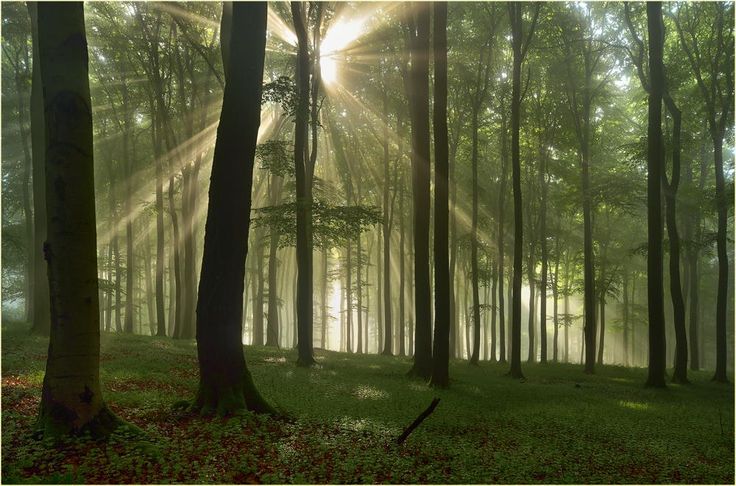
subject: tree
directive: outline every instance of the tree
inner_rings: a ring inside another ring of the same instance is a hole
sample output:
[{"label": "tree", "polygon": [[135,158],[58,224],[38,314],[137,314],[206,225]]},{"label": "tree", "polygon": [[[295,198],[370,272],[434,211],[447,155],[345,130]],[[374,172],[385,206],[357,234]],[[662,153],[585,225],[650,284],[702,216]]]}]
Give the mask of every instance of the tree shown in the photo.
[{"label": "tree", "polygon": [[121,422],[107,409],[102,396],[99,375],[100,342],[94,192],[92,110],[89,87],[87,46],[84,22],[83,3],[70,3],[39,3],[37,7],[39,67],[44,88],[45,138],[46,207],[48,235],[43,251],[47,262],[51,303],[51,320],[49,349],[37,427],[45,437],[55,437],[88,431],[95,437],[108,436]]},{"label": "tree", "polygon": [[429,41],[430,19],[429,5],[423,2],[416,2],[407,7],[406,18],[408,29],[408,48],[411,61],[406,87],[411,121],[411,151],[413,206],[414,277],[415,283],[415,340],[414,364],[409,373],[413,377],[430,378],[432,366],[431,297],[429,263],[430,160],[429,113]]},{"label": "tree", "polygon": [[34,262],[33,293],[33,331],[47,336],[50,328],[50,301],[48,284],[47,267],[43,260],[43,245],[46,240],[46,216],[44,162],[44,115],[43,96],[40,67],[36,61],[41,57],[38,51],[37,10],[38,2],[27,2],[28,8],[31,20],[33,59],[31,97],[31,122],[33,201],[34,224],[33,255]]},{"label": "tree", "polygon": [[512,141],[511,145],[514,210],[514,240],[513,263],[511,344],[511,362],[510,375],[514,378],[523,378],[521,367],[521,288],[522,266],[523,231],[519,136],[520,128],[520,109],[522,100],[521,87],[521,68],[534,32],[541,4],[535,3],[534,14],[527,36],[523,38],[522,7],[521,2],[508,2],[508,9],[512,35],[513,61],[511,119],[511,132]]},{"label": "tree", "polygon": [[[683,297],[680,274],[680,239],[677,228],[676,205],[680,176],[681,134],[681,112],[674,100],[671,93],[672,88],[664,79],[662,98],[673,121],[672,134],[672,174],[671,181],[668,181],[664,165],[661,171],[666,213],[665,218],[670,250],[669,261],[670,291],[673,307],[673,317],[676,336],[675,362],[673,374],[673,381],[677,383],[687,383],[687,361],[688,357],[685,315],[685,305]],[[625,3],[625,17],[626,23],[638,49],[636,56],[630,49],[629,54],[636,66],[641,83],[645,91],[649,92],[650,88],[643,65],[644,53],[644,43],[639,39],[630,16],[629,4]]]},{"label": "tree", "polygon": [[[680,44],[686,55],[694,75],[706,109],[706,119],[713,147],[716,184],[717,226],[718,284],[716,310],[716,369],[712,380],[724,383],[728,381],[726,371],[727,359],[726,310],[728,298],[728,271],[727,226],[729,203],[725,185],[723,163],[723,141],[731,119],[734,100],[733,72],[734,68],[733,31],[733,5],[728,6],[715,2],[711,4],[685,6],[673,16],[680,40]],[[709,13],[707,27],[699,29],[698,24],[701,16],[692,13],[692,9],[701,14]],[[702,30],[710,31],[710,36],[703,38]]]},{"label": "tree", "polygon": [[431,385],[437,387],[447,387],[449,383],[449,339],[450,333],[448,220],[449,216],[448,185],[448,157],[447,100],[447,2],[433,3],[434,13],[434,58],[435,64],[434,103],[435,177],[435,212],[434,233],[435,285],[435,319]]},{"label": "tree", "polygon": [[228,415],[246,408],[257,413],[270,413],[274,411],[258,392],[245,362],[242,344],[242,318],[245,265],[248,243],[252,180],[257,136],[260,123],[261,90],[265,52],[267,3],[235,3],[232,8],[232,29],[229,41],[229,59],[220,123],[218,127],[209,193],[209,203],[206,222],[204,248],[197,306],[197,347],[201,382],[192,408],[204,414]]},{"label": "tree", "polygon": [[649,40],[649,51],[650,89],[648,105],[648,168],[647,191],[648,238],[647,251],[649,335],[649,362],[647,386],[665,388],[665,340],[663,290],[661,192],[661,181],[664,162],[664,148],[662,136],[661,121],[662,98],[665,82],[663,60],[664,30],[660,2],[649,2],[647,6],[647,17]]}]

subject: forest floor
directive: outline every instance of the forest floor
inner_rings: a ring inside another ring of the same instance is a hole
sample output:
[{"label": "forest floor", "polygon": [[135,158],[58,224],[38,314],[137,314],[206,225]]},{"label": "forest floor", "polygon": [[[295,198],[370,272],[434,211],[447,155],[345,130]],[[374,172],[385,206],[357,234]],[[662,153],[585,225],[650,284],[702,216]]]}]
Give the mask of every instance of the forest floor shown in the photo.
[{"label": "forest floor", "polygon": [[[280,409],[289,413],[293,420],[275,420],[247,414],[230,419],[200,418],[171,410],[174,402],[194,397],[198,375],[195,343],[161,338],[112,334],[102,335],[101,377],[107,404],[116,414],[145,431],[145,437],[116,433],[106,444],[78,438],[58,448],[32,438],[32,426],[38,409],[48,341],[29,336],[25,330],[2,325],[2,482],[103,483],[694,483],[734,483],[734,386],[710,383],[710,372],[691,373],[691,386],[670,385],[667,390],[644,389],[645,370],[609,366],[599,367],[596,376],[586,376],[577,365],[549,364],[523,365],[526,382],[505,377],[506,365],[483,363],[475,368],[460,360],[451,364],[451,389],[436,391],[405,376],[411,359],[317,351],[318,368],[297,369],[295,352],[246,346],[246,359],[261,393]],[[442,398],[435,411],[400,447],[395,439],[436,397]]]}]

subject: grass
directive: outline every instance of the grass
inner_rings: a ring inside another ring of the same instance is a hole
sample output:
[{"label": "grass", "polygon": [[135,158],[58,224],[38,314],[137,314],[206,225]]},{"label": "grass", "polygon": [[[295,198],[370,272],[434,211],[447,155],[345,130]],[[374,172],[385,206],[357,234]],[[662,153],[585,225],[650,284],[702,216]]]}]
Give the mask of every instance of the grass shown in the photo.
[{"label": "grass", "polygon": [[[644,389],[645,370],[603,366],[595,376],[584,375],[579,366],[558,364],[523,365],[527,380],[522,383],[505,376],[506,365],[484,363],[474,368],[462,361],[451,363],[451,389],[438,392],[405,377],[410,359],[317,351],[318,369],[297,369],[295,352],[246,346],[246,357],[255,380],[264,396],[294,419],[282,422],[249,414],[231,419],[202,419],[171,410],[173,402],[194,397],[198,375],[195,343],[152,337],[103,334],[101,374],[106,401],[115,413],[146,431],[146,438],[117,434],[104,445],[80,438],[55,448],[30,436],[38,408],[47,342],[15,327],[2,327],[2,482],[103,483],[384,483],[734,483],[734,386],[710,383],[710,373],[691,373],[691,386],[670,385],[667,390]],[[393,441],[436,396],[442,399],[434,413],[399,447]]]}]

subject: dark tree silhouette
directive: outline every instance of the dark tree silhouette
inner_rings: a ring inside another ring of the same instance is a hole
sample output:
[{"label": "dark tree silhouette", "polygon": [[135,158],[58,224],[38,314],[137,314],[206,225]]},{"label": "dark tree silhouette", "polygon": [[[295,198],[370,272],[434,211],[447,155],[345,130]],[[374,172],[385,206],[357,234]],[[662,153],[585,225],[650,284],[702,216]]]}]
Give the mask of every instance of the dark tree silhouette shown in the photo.
[{"label": "dark tree silhouette", "polygon": [[447,96],[447,2],[438,2],[433,4],[434,12],[434,55],[435,69],[434,92],[434,110],[435,176],[434,264],[435,274],[435,319],[431,386],[447,387],[449,383],[449,337],[450,333],[448,224],[449,218],[448,183],[448,156]]},{"label": "dark tree silhouette", "polygon": [[649,40],[650,91],[648,105],[648,179],[647,184],[648,228],[647,262],[648,278],[649,350],[649,362],[647,386],[654,387],[665,387],[665,342],[663,288],[662,241],[661,188],[664,157],[664,148],[661,125],[662,96],[664,89],[664,70],[662,58],[663,54],[664,32],[661,9],[661,2],[649,2],[647,6],[647,17]]},{"label": "dark tree silhouette", "polygon": [[246,408],[254,412],[268,413],[273,411],[257,390],[246,365],[242,343],[242,316],[244,279],[250,221],[252,179],[257,136],[260,123],[261,90],[265,50],[267,3],[238,3],[233,4],[228,67],[212,168],[202,265],[197,306],[197,345],[200,373],[199,389],[192,408],[206,414],[227,415]]}]

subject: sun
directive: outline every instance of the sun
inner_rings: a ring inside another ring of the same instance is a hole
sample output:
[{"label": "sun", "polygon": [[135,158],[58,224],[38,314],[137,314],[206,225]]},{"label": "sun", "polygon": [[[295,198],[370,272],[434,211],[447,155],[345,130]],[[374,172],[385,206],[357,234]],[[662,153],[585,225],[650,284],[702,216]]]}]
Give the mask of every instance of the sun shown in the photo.
[{"label": "sun", "polygon": [[337,61],[334,56],[330,55],[320,56],[320,71],[322,79],[325,84],[330,85],[334,84],[337,80]]}]

